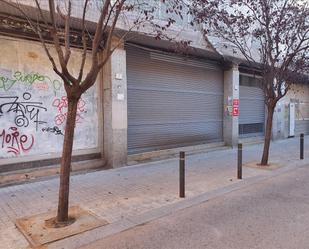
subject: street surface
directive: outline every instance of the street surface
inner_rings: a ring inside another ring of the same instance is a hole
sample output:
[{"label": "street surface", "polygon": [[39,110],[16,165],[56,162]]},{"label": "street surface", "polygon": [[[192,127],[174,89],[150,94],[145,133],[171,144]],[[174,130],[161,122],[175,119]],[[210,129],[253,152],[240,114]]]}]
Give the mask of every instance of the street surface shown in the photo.
[{"label": "street surface", "polygon": [[82,249],[92,249],[96,248],[113,249],[208,249],[309,249],[309,165],[298,169],[252,185],[248,187],[230,193],[196,206],[179,211],[173,214],[154,221],[92,243]]},{"label": "street surface", "polygon": [[[174,210],[173,206],[182,205],[202,196],[208,196],[215,192],[221,193],[225,191],[231,192],[235,185],[247,184],[258,179],[272,177],[273,173],[288,169],[290,173],[298,168],[309,164],[309,147],[305,145],[305,160],[299,160],[299,138],[273,141],[271,148],[271,162],[280,167],[274,170],[259,169],[245,166],[243,170],[243,180],[236,180],[237,149],[227,149],[187,156],[186,161],[186,199],[178,198],[179,174],[179,158],[148,163],[140,165],[71,176],[70,197],[70,206],[78,206],[91,212],[110,223],[109,225],[54,242],[49,248],[56,248],[75,249],[120,232],[150,220],[155,220],[167,214],[167,210]],[[26,239],[15,226],[15,219],[57,210],[59,178],[55,177],[50,179],[5,187],[0,188],[0,249],[21,249],[28,248],[28,243]],[[263,144],[254,144],[252,145],[244,145],[243,158],[244,164],[259,162]],[[149,248],[141,244],[147,241],[155,235],[160,241],[152,244],[152,248],[163,248],[174,247],[159,237],[168,233],[163,228],[156,233],[145,234],[145,240],[137,241],[141,248]],[[191,233],[189,229],[188,232],[192,239],[180,233],[187,241],[198,241],[202,240],[207,231],[202,231],[202,238],[198,232]],[[203,220],[202,227],[211,226],[211,233],[207,235],[206,243],[211,243],[212,233],[221,234],[212,229],[214,225]],[[207,218],[210,211],[206,210],[200,213]],[[226,216],[222,222],[230,221],[231,217]],[[175,224],[182,230],[183,223]],[[206,200],[194,202],[191,207]],[[221,221],[214,227],[223,231],[219,226]],[[195,226],[189,226],[191,230],[195,231]],[[174,248],[182,248],[177,243]],[[126,248],[120,244],[118,248]],[[219,207],[226,202],[220,202]],[[104,246],[95,248],[109,248]],[[185,243],[183,248],[188,248]],[[266,245],[263,249],[269,249]],[[169,230],[174,231],[172,226]],[[198,223],[196,227],[200,230]],[[176,219],[180,218],[179,213]]]}]

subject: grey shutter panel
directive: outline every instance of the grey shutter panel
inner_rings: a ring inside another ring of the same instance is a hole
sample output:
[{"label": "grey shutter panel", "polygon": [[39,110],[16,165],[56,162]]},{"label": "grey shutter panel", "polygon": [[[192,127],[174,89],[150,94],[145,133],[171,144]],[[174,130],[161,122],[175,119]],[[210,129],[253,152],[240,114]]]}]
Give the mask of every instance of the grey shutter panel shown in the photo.
[{"label": "grey shutter panel", "polygon": [[127,47],[128,110],[128,149],[129,153],[135,153],[154,150],[218,141],[222,141],[222,131],[223,123],[222,119],[223,111],[223,72],[219,70],[211,70],[201,66],[197,67],[185,65],[182,63],[168,62],[166,58],[161,59],[156,55],[151,52],[136,48]]},{"label": "grey shutter panel", "polygon": [[302,133],[306,134],[307,136],[309,133],[309,120],[296,120],[295,123],[295,134],[298,135]]},{"label": "grey shutter panel", "polygon": [[240,98],[239,107],[239,131],[240,135],[263,135],[265,119],[265,108],[264,95],[263,91],[259,87],[245,86],[240,86],[240,90],[239,94]]},{"label": "grey shutter panel", "polygon": [[[296,111],[295,116],[296,120],[295,121],[295,133],[296,135],[300,135],[301,133],[308,134],[309,134],[309,102],[307,102],[305,95],[303,96],[298,96],[303,98],[301,99],[291,99],[291,101],[295,102]],[[301,93],[304,94],[304,92]]]}]

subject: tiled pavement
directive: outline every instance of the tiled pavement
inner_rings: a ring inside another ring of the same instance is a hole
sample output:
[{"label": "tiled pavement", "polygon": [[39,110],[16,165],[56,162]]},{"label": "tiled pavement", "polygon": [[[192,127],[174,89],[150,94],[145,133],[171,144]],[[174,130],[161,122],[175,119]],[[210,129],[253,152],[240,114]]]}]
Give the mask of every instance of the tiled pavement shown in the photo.
[{"label": "tiled pavement", "polygon": [[[111,223],[180,201],[178,197],[178,159],[171,159],[163,161],[111,170],[94,172],[86,174],[72,176],[71,180],[70,205],[78,205],[93,212]],[[15,227],[14,222],[16,218],[42,213],[51,210],[57,210],[58,178],[48,180],[1,188],[0,193],[0,248],[7,249],[14,248],[26,248],[28,243]],[[187,157],[186,166],[186,192],[187,198],[194,197],[206,192],[222,188],[236,182],[236,149],[227,149]],[[309,164],[309,159],[299,161],[299,138],[273,142],[271,149],[271,161],[284,166]],[[244,147],[244,163],[259,161],[263,145],[249,145]],[[270,174],[267,170],[244,167],[244,179],[260,175]],[[309,158],[309,149],[306,145],[306,152]]]}]

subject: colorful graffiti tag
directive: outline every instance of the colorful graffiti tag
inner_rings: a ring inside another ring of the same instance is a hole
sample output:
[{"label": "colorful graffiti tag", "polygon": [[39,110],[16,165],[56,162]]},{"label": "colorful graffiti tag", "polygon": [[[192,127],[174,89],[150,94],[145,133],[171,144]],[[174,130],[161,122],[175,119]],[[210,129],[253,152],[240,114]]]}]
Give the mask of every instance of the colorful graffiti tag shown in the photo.
[{"label": "colorful graffiti tag", "polygon": [[27,86],[31,86],[36,88],[40,90],[48,90],[50,85],[54,91],[59,91],[62,85],[61,81],[60,81],[56,79],[52,79],[48,76],[37,73],[31,72],[33,73],[23,73],[19,71],[17,71],[12,74],[8,76],[0,73],[0,89],[2,89],[5,91],[9,91],[14,85],[18,83]]},{"label": "colorful graffiti tag", "polygon": [[[68,105],[68,101],[62,83],[58,80],[53,80],[49,77],[40,73],[15,71],[0,68],[0,159],[28,155],[38,155],[61,152],[64,137],[65,123],[67,119]],[[98,129],[96,108],[97,102],[95,90],[90,89],[78,102],[76,122],[76,127],[74,140],[77,141],[74,149],[96,148],[97,144],[97,133]]]},{"label": "colorful graffiti tag", "polygon": [[[68,100],[66,96],[62,96],[61,98],[55,98],[52,104],[52,106],[57,108],[57,115],[56,115],[54,120],[56,125],[61,125],[66,121],[68,104]],[[86,111],[86,107],[85,109],[86,104],[84,100],[81,98],[78,103],[77,108],[76,123],[80,122],[82,118],[82,113],[85,113]]]},{"label": "colorful graffiti tag", "polygon": [[10,127],[8,130],[2,129],[2,131],[0,134],[0,140],[1,148],[7,150],[7,153],[11,153],[15,155],[19,155],[24,152],[28,152],[33,147],[34,141],[34,137],[32,134],[30,135],[23,134],[19,132],[17,127]]},{"label": "colorful graffiti tag", "polygon": [[28,127],[30,122],[33,121],[36,125],[36,130],[38,130],[38,126],[46,122],[42,121],[39,116],[41,111],[47,111],[47,108],[44,107],[42,102],[31,101],[31,95],[28,91],[22,94],[22,99],[17,96],[0,96],[0,118],[6,113],[10,113],[12,112],[16,114],[15,120],[14,121],[16,126],[21,127]]}]

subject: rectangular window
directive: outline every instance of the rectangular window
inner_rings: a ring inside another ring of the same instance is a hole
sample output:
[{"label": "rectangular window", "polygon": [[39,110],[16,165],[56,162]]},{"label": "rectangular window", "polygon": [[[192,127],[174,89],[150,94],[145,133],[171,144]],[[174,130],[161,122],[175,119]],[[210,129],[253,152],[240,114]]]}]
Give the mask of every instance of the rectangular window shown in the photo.
[{"label": "rectangular window", "polygon": [[245,75],[240,75],[240,80],[239,82],[240,86],[258,87],[260,88],[261,86],[260,78],[256,78],[253,76],[250,77]]}]

